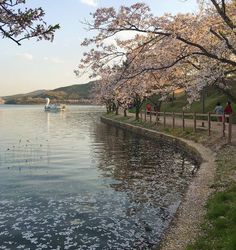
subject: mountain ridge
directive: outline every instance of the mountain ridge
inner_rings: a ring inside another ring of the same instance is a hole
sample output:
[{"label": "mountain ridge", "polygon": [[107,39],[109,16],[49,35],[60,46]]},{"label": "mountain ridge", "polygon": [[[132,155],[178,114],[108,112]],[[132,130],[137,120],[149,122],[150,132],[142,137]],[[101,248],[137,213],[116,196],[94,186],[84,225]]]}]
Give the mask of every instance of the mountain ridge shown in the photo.
[{"label": "mountain ridge", "polygon": [[51,90],[44,90],[46,89],[36,90],[28,93],[18,94],[0,97],[5,101],[5,104],[40,104],[45,102],[45,98],[50,98],[52,102],[59,102],[71,103],[69,102],[76,103],[92,103],[91,94],[92,90],[95,85],[97,81],[90,81],[90,82],[82,84],[77,84],[69,85]]}]

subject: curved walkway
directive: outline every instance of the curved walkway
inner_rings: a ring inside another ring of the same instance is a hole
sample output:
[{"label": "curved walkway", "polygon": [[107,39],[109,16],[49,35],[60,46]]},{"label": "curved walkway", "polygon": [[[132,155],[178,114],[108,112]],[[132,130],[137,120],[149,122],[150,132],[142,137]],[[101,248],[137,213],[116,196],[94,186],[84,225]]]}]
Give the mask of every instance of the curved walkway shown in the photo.
[{"label": "curved walkway", "polygon": [[194,177],[187,190],[187,192],[179,208],[170,228],[165,235],[162,242],[160,249],[165,250],[178,250],[185,249],[190,242],[194,242],[194,239],[200,231],[200,225],[203,221],[204,216],[205,212],[204,206],[206,203],[208,197],[213,191],[210,186],[214,183],[214,176],[216,167],[215,164],[215,158],[213,152],[209,149],[199,144],[184,140],[187,144],[192,146],[198,150],[202,157],[203,161],[195,177]]}]

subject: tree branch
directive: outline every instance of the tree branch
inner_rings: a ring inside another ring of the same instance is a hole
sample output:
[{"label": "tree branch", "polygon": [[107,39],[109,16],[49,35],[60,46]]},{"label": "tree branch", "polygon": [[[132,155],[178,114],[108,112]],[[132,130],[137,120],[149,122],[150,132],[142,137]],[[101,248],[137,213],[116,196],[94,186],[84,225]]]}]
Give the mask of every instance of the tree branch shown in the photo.
[{"label": "tree branch", "polygon": [[222,7],[220,7],[220,6],[217,2],[216,0],[211,0],[211,1],[215,7],[218,13],[226,24],[233,30],[235,27],[236,29],[236,27],[233,22],[226,13],[225,2],[226,1],[222,0]]}]

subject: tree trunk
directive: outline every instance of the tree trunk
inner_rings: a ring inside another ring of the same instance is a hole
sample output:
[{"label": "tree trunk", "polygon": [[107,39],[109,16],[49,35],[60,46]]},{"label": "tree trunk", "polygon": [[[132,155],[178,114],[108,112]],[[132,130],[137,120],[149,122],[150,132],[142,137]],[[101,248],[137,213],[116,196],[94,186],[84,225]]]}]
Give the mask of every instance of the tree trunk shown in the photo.
[{"label": "tree trunk", "polygon": [[162,101],[159,101],[158,108],[159,113],[161,110]]},{"label": "tree trunk", "polygon": [[118,110],[119,112],[119,106],[117,105],[115,109],[115,114],[118,115],[119,114]]},{"label": "tree trunk", "polygon": [[116,111],[116,106],[114,102],[112,102],[111,107],[113,112]]},{"label": "tree trunk", "polygon": [[124,117],[127,117],[127,108],[124,108]]},{"label": "tree trunk", "polygon": [[142,100],[136,93],[136,97],[134,98],[135,110],[135,119],[138,120],[139,120],[139,114],[144,100]]},{"label": "tree trunk", "polygon": [[107,101],[106,104],[107,113],[111,113],[112,111],[112,103],[109,101]]},{"label": "tree trunk", "polygon": [[203,89],[201,94],[202,108],[202,113],[205,113],[205,89]]},{"label": "tree trunk", "polygon": [[136,107],[135,114],[135,119],[138,120],[139,120],[139,111],[141,111],[137,108]]}]

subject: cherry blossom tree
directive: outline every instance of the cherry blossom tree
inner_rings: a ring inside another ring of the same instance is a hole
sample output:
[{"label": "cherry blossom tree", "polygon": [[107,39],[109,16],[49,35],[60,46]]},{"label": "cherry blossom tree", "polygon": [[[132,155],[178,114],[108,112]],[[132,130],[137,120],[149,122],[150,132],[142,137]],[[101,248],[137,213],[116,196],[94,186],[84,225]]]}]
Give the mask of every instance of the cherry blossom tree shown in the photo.
[{"label": "cherry blossom tree", "polygon": [[149,90],[150,83],[152,82],[148,81],[148,82],[143,78],[148,77],[144,74],[137,77],[123,81],[120,82],[116,88],[116,93],[118,101],[124,105],[128,106],[130,104],[134,105],[135,111],[135,116],[137,121],[139,119],[139,115],[142,107],[143,101],[144,103],[145,98],[151,94],[151,87]]},{"label": "cherry blossom tree", "polygon": [[[136,82],[136,87],[138,90],[139,81],[133,79],[145,75],[145,80],[152,79],[155,75],[155,84],[150,86],[154,89],[161,89],[165,93],[168,89],[172,90],[180,86],[184,87],[188,91],[191,101],[199,97],[199,94],[205,86],[214,85],[226,92],[229,87],[227,78],[236,71],[236,48],[235,25],[235,16],[234,14],[236,10],[235,1],[200,1],[203,7],[199,13],[195,14],[183,14],[173,15],[167,14],[160,17],[154,17],[147,5],[140,3],[135,4],[129,7],[122,6],[117,11],[113,8],[102,8],[97,10],[93,15],[94,21],[87,24],[90,30],[97,30],[97,35],[90,39],[85,39],[83,45],[87,46],[92,45],[97,46],[86,54],[82,62],[81,67],[92,66],[90,67],[98,76],[108,64],[112,67],[112,62],[118,64],[126,64],[117,79],[122,82]],[[112,45],[107,45],[106,40],[122,32],[133,32],[138,35],[133,39],[122,40],[116,38],[116,43]]]},{"label": "cherry blossom tree", "polygon": [[[197,48],[196,55],[203,55],[222,61],[222,62],[231,64],[235,67],[235,61],[229,60],[226,58],[222,58],[213,53],[213,51],[209,51],[202,46],[196,43],[199,34],[203,34],[200,36],[206,38],[205,33],[201,32],[205,30],[199,30],[199,25],[207,16],[203,13],[201,17],[188,14],[187,15],[179,14],[175,16],[167,15],[160,17],[154,17],[151,13],[149,8],[144,4],[136,4],[129,7],[121,6],[120,10],[116,12],[113,8],[107,8],[99,9],[93,14],[94,20],[93,24],[88,24],[91,30],[95,30],[100,31],[98,35],[91,39],[86,39],[83,44],[86,45],[93,43],[97,44],[112,36],[113,36],[119,32],[126,31],[133,31],[149,35],[144,43],[144,45],[154,41],[158,41],[167,37],[171,37],[180,41],[192,47]],[[210,26],[206,26],[205,31],[209,32]]]},{"label": "cherry blossom tree", "polygon": [[29,39],[35,37],[39,40],[45,39],[45,40],[53,41],[55,31],[60,28],[58,24],[54,25],[47,25],[43,19],[45,14],[42,8],[37,8],[33,9],[29,8],[23,8],[26,3],[26,0],[0,0],[0,33],[3,38],[7,38],[11,40],[17,44],[17,45],[21,45],[21,40]]}]

